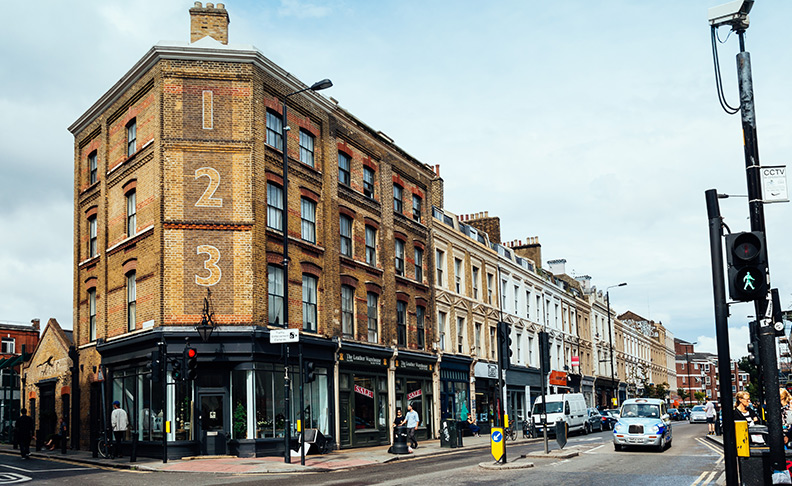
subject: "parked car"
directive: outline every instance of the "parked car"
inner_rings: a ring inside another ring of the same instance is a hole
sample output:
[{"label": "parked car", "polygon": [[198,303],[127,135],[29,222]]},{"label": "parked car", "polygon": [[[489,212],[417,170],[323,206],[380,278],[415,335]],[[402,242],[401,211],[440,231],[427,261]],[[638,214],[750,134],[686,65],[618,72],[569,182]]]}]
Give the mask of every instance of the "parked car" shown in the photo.
[{"label": "parked car", "polygon": [[588,408],[587,411],[588,420],[586,424],[585,423],[584,433],[589,433],[595,430],[602,431],[603,429],[602,415],[600,413],[596,408]]},{"label": "parked car", "polygon": [[669,410],[668,408],[668,413],[671,418],[673,421],[677,421],[681,420],[681,413],[679,409],[674,408],[670,408]]},{"label": "parked car", "polygon": [[690,413],[689,419],[690,423],[706,423],[707,419],[704,405],[698,405],[694,406]]},{"label": "parked car", "polygon": [[601,413],[601,418],[603,426],[603,430],[612,430],[614,425],[618,422],[619,417],[617,411],[611,410],[603,410]]},{"label": "parked car", "polygon": [[623,401],[619,420],[614,428],[613,437],[615,451],[619,451],[628,445],[654,446],[660,452],[671,446],[672,438],[671,420],[665,408],[665,401],[659,399],[641,398]]},{"label": "parked car", "polygon": [[688,420],[690,415],[690,408],[684,407],[678,409],[680,418],[679,419],[680,421],[684,420]]}]

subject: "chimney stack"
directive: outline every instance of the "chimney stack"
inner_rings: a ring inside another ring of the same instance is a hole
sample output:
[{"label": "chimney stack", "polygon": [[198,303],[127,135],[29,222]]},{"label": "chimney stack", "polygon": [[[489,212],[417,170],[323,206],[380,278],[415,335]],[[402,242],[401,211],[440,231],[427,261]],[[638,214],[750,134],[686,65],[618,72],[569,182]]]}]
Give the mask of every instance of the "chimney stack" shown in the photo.
[{"label": "chimney stack", "polygon": [[31,320],[32,326],[34,330],[39,331],[40,329],[40,320],[41,319],[35,318]]},{"label": "chimney stack", "polygon": [[228,31],[229,17],[223,3],[218,3],[216,7],[213,3],[207,3],[205,8],[201,2],[195,2],[194,7],[189,10],[191,21],[191,35],[190,42],[193,43],[207,36],[211,37],[224,45],[228,45]]}]

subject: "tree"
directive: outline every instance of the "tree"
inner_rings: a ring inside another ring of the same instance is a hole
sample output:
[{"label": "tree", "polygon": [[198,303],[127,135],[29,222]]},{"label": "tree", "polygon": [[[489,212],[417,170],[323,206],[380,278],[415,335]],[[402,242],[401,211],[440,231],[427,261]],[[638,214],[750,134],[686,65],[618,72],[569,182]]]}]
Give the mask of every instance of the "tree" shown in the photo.
[{"label": "tree", "polygon": [[705,392],[700,391],[696,391],[695,393],[694,391],[694,397],[697,402],[702,402],[706,400],[707,396]]},{"label": "tree", "polygon": [[690,396],[687,390],[683,388],[678,388],[677,393],[680,398],[683,402],[689,398]]},{"label": "tree", "polygon": [[648,398],[653,398],[664,399],[668,396],[669,392],[669,387],[668,383],[655,384],[649,383],[644,379],[643,387],[644,391],[644,395]]},{"label": "tree", "polygon": [[737,365],[740,370],[748,373],[750,383],[746,386],[746,390],[750,394],[752,398],[756,399],[759,395],[758,391],[759,391],[758,385],[760,382],[760,372],[757,365],[746,356],[739,358]]}]

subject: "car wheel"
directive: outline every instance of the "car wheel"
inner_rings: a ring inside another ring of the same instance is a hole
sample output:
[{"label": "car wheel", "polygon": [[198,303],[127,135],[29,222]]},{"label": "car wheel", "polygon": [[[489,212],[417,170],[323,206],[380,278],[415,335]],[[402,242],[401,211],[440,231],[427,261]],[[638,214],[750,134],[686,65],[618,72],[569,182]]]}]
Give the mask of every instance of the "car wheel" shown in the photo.
[{"label": "car wheel", "polygon": [[657,447],[656,451],[661,453],[664,452],[666,444],[665,441],[665,436],[664,434],[661,438],[660,443]]},{"label": "car wheel", "polygon": [[614,450],[617,451],[621,451],[623,450],[623,446],[619,444],[614,443]]},{"label": "car wheel", "polygon": [[585,423],[583,429],[583,433],[584,435],[588,435],[591,431],[591,427],[589,423]]}]

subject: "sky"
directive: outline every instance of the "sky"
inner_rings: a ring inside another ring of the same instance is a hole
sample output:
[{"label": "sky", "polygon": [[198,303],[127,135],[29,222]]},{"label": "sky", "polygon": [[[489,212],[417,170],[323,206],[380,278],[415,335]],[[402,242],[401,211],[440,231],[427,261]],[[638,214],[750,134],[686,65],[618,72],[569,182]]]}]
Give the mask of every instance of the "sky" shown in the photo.
[{"label": "sky", "polygon": [[[716,93],[707,9],[726,0],[566,0],[562,1],[502,0],[487,2],[467,0],[228,0],[229,44],[250,44],[306,84],[330,77],[335,86],[322,92],[423,163],[438,165],[445,184],[445,208],[457,215],[485,211],[500,218],[502,241],[539,237],[543,260],[566,259],[566,272],[573,276],[588,275],[599,290],[625,281],[628,285],[610,290],[611,305],[618,313],[629,311],[662,323],[678,338],[697,343],[696,350],[716,353],[709,233],[704,193],[709,189],[736,196],[747,194],[740,119],[721,110]],[[34,2],[6,2],[2,9],[8,21],[0,31],[0,171],[0,322],[56,319],[65,328],[72,327],[74,138],[66,129],[160,40],[189,41],[189,1],[163,0],[41,0]],[[751,53],[761,164],[785,166],[792,143],[789,41],[785,41],[792,1],[757,0],[751,13],[745,48]],[[783,309],[792,307],[792,253],[784,250],[792,232],[789,202],[765,205],[772,286],[779,288]],[[722,27],[718,46],[725,96],[733,106],[738,104],[735,59],[738,38]],[[732,359],[744,355],[751,304],[733,304],[729,321]],[[721,214],[732,232],[749,230],[747,198],[720,199]]]}]

